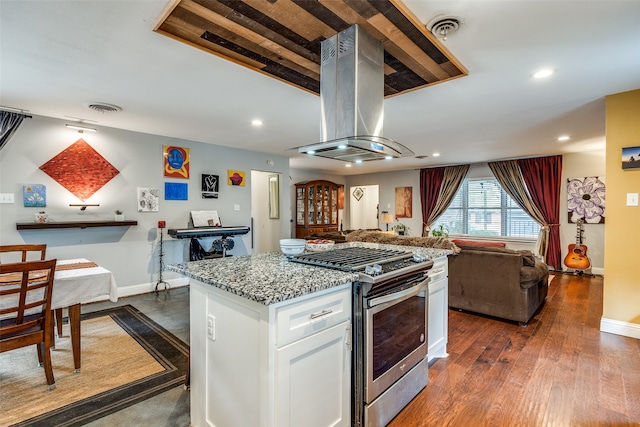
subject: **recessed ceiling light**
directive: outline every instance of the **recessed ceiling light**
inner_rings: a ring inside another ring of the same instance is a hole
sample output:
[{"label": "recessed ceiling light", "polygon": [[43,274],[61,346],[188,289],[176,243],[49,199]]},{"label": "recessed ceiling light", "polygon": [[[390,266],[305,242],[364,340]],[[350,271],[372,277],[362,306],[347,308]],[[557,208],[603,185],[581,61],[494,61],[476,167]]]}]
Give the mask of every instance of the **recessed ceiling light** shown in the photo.
[{"label": "recessed ceiling light", "polygon": [[384,157],[386,160],[391,160],[393,157],[389,155]]},{"label": "recessed ceiling light", "polygon": [[348,163],[344,166],[346,167],[350,167],[353,166],[349,163]]},{"label": "recessed ceiling light", "polygon": [[305,153],[308,154],[312,155],[316,153],[315,150],[310,150]]},{"label": "recessed ceiling light", "polygon": [[537,79],[548,77],[554,74],[554,70],[550,68],[544,68],[546,69],[542,69],[534,73],[532,76]]},{"label": "recessed ceiling light", "polygon": [[435,152],[431,155],[434,157],[439,157],[440,155],[440,153],[436,152]]},{"label": "recessed ceiling light", "polygon": [[263,125],[263,121],[259,119],[255,119],[251,121],[251,124],[254,126],[261,126]]},{"label": "recessed ceiling light", "polygon": [[566,141],[570,139],[570,137],[566,135],[564,135],[559,137],[558,136],[557,140],[563,142],[561,141]]},{"label": "recessed ceiling light", "polygon": [[363,162],[363,161],[359,159],[360,160],[356,160],[355,163],[359,164]]}]

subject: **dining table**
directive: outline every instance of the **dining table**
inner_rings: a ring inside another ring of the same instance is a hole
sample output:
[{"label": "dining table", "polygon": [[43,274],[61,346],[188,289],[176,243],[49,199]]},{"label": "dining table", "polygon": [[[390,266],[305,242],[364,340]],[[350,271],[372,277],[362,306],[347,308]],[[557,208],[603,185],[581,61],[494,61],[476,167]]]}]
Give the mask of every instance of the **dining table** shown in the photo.
[{"label": "dining table", "polygon": [[[109,301],[116,302],[118,298],[117,287],[113,274],[108,270],[85,258],[77,258],[75,259],[65,259],[57,261],[52,294],[52,310],[60,313],[62,309],[67,307],[74,364],[74,373],[80,372],[81,364],[81,304],[94,301],[102,297],[108,296]],[[0,300],[0,308],[4,302]],[[57,324],[61,324],[60,319]]]}]

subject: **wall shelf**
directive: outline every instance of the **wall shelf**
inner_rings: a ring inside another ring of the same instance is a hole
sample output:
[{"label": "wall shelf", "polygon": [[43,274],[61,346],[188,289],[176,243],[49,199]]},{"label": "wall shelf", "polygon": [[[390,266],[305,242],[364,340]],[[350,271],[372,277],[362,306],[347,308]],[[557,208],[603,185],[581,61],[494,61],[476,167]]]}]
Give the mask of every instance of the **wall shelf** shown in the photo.
[{"label": "wall shelf", "polygon": [[109,227],[135,226],[139,222],[130,220],[120,221],[106,220],[104,221],[71,221],[49,222],[42,223],[30,222],[26,222],[16,223],[16,229],[19,230],[54,229],[65,228],[78,228]]}]

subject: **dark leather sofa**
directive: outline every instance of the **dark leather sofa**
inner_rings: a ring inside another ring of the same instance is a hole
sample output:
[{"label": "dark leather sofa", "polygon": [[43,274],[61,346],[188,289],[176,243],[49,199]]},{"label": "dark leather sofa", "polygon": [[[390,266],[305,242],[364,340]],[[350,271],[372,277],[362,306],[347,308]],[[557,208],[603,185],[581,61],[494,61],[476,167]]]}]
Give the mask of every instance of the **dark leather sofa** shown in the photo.
[{"label": "dark leather sofa", "polygon": [[461,249],[460,254],[449,256],[449,307],[455,308],[518,322],[525,326],[544,303],[548,292],[548,268],[545,263],[537,260],[530,251],[521,251],[497,247],[456,244]]}]

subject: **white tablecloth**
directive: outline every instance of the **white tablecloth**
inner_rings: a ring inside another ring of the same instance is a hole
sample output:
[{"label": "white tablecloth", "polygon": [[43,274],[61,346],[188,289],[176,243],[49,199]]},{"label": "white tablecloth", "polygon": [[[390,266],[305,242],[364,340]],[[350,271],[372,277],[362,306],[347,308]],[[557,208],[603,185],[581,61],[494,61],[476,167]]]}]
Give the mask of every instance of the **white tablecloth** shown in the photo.
[{"label": "white tablecloth", "polygon": [[[71,306],[75,304],[88,302],[95,298],[108,295],[111,301],[116,302],[118,298],[116,282],[111,272],[103,267],[97,267],[83,268],[55,271],[54,288],[52,298],[52,308],[62,308]],[[86,263],[92,261],[82,258],[77,259],[61,260],[57,260],[57,266],[78,263]]]}]

